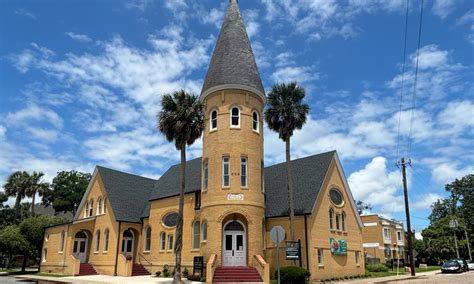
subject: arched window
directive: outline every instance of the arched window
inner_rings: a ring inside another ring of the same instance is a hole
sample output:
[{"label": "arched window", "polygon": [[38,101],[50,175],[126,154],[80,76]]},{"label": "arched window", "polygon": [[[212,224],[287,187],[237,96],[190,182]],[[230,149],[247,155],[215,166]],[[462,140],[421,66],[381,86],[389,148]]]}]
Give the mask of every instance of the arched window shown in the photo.
[{"label": "arched window", "polygon": [[200,223],[199,221],[195,221],[193,224],[192,229],[192,234],[193,238],[192,239],[192,248],[194,249],[198,249],[200,246]]},{"label": "arched window", "polygon": [[241,157],[241,187],[247,188],[248,184],[248,178],[247,171],[248,173],[247,166],[247,157]]},{"label": "arched window", "polygon": [[201,236],[201,241],[207,241],[207,223],[208,222],[204,221],[201,226],[201,232],[202,238]]},{"label": "arched window", "polygon": [[338,212],[336,215],[336,228],[338,231],[341,230],[340,222],[341,216]]},{"label": "arched window", "polygon": [[104,233],[104,242],[103,251],[106,252],[108,251],[109,239],[109,231],[107,228]]},{"label": "arched window", "polygon": [[168,235],[168,250],[173,250],[173,235],[169,234]]},{"label": "arched window", "polygon": [[330,229],[333,230],[334,230],[334,210],[331,208],[330,207],[329,214],[329,221]]},{"label": "arched window", "polygon": [[346,222],[346,214],[343,210],[341,217],[342,225],[342,231],[346,231],[345,220]]},{"label": "arched window", "polygon": [[230,157],[226,156],[225,155],[222,159],[222,187],[229,187],[230,185]]},{"label": "arched window", "polygon": [[60,243],[59,252],[62,253],[64,249],[65,235],[65,231],[62,231],[60,237]]},{"label": "arched window", "polygon": [[240,109],[237,107],[233,107],[231,110],[231,127],[234,128],[240,128]]},{"label": "arched window", "polygon": [[216,130],[217,128],[217,112],[216,110],[212,110],[210,116],[210,130]]},{"label": "arched window", "polygon": [[91,217],[93,214],[93,200],[90,200],[89,205],[89,215],[87,216]]},{"label": "arched window", "polygon": [[152,227],[148,226],[145,231],[145,236],[144,251],[150,251],[151,245],[151,228]]},{"label": "arched window", "polygon": [[259,132],[259,119],[258,114],[255,110],[252,114],[252,127],[253,131]]},{"label": "arched window", "polygon": [[99,215],[103,213],[102,210],[103,205],[102,201],[103,202],[101,197],[99,197],[97,203],[96,215]]},{"label": "arched window", "polygon": [[105,214],[106,210],[106,203],[107,199],[108,198],[104,197],[103,202],[103,209],[102,213]]},{"label": "arched window", "polygon": [[42,262],[46,262],[47,256],[47,248],[45,248],[44,247],[43,252]]},{"label": "arched window", "polygon": [[98,231],[100,230],[96,231],[95,240],[95,252],[98,252],[100,248],[100,231]]},{"label": "arched window", "polygon": [[207,191],[208,185],[208,178],[209,174],[208,167],[208,160],[205,160],[203,163],[203,191]]},{"label": "arched window", "polygon": [[164,232],[161,232],[160,235],[160,250],[165,250],[165,248],[166,236]]}]

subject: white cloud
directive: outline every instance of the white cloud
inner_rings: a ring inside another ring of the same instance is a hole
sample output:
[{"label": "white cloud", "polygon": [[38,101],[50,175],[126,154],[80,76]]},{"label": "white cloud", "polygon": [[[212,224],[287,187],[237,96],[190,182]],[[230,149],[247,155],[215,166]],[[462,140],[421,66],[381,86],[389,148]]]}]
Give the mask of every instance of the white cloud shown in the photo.
[{"label": "white cloud", "polygon": [[36,16],[31,12],[25,9],[21,8],[16,10],[15,9],[15,14],[22,16],[27,17],[31,19],[36,19]]},{"label": "white cloud", "polygon": [[80,34],[72,32],[65,32],[65,36],[66,35],[72,39],[76,41],[85,43],[90,42],[93,40],[88,36],[84,34]]},{"label": "white cloud", "polygon": [[260,27],[259,23],[258,22],[259,15],[258,14],[258,10],[253,9],[253,10],[248,9],[242,11],[242,16],[244,20],[248,36],[250,39],[254,38],[258,34]]},{"label": "white cloud", "polygon": [[145,11],[145,9],[154,1],[150,0],[128,0],[125,4],[125,8],[131,10],[137,10],[141,12]]},{"label": "white cloud", "polygon": [[9,125],[22,126],[29,125],[33,121],[38,122],[45,121],[52,125],[53,127],[58,128],[62,128],[63,124],[63,120],[57,113],[52,110],[45,108],[39,106],[34,104],[31,104],[26,107],[22,109],[15,112],[8,113],[6,117],[6,121]]},{"label": "white cloud", "polygon": [[432,8],[432,13],[438,16],[443,19],[444,19],[450,14],[453,12],[456,1],[452,0],[434,0]]},{"label": "white cloud", "polygon": [[380,213],[391,213],[403,211],[403,197],[398,194],[402,184],[401,181],[401,173],[397,170],[393,171],[389,171],[386,166],[387,159],[384,157],[379,156],[374,158],[362,169],[351,174],[348,179],[349,184],[356,200],[361,200],[374,206],[380,206]]},{"label": "white cloud", "polygon": [[472,174],[474,171],[474,164],[468,165],[470,166],[460,167],[458,163],[454,161],[447,163],[441,163],[434,166],[432,172],[432,177],[434,181],[441,185],[447,184],[468,174]]},{"label": "white cloud", "polygon": [[442,196],[436,193],[429,193],[421,196],[411,204],[410,203],[410,208],[414,210],[414,211],[418,210],[429,209],[433,203],[437,201],[438,200],[443,198]]},{"label": "white cloud", "polygon": [[[449,52],[445,50],[440,50],[437,45],[427,45],[420,48],[419,55],[419,69],[435,68],[442,67],[446,65],[448,61],[448,56]],[[411,60],[414,67],[416,64],[416,58],[415,54],[411,54]]]},{"label": "white cloud", "polygon": [[285,82],[296,81],[301,84],[304,83],[319,79],[319,74],[313,71],[311,67],[306,66],[296,67],[288,66],[286,67],[282,67],[275,70],[271,76],[274,82]]}]

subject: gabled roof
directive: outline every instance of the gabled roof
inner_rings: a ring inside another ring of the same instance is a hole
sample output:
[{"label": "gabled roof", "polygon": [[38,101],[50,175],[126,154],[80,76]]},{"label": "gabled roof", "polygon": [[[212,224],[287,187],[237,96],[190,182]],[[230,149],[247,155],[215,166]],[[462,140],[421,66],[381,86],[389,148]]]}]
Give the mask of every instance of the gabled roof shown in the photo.
[{"label": "gabled roof", "polygon": [[[154,200],[172,196],[179,195],[180,189],[180,164],[176,164],[170,168],[161,176],[154,186],[152,191],[147,200]],[[201,187],[201,158],[197,158],[186,162],[185,193],[199,191]]]},{"label": "gabled roof", "polygon": [[141,222],[140,218],[144,208],[148,203],[148,198],[153,187],[157,181],[153,179],[143,177],[114,170],[99,166],[96,167],[96,168],[101,178],[107,193],[107,197],[117,221],[136,222]]},{"label": "gabled roof", "polygon": [[223,23],[220,32],[212,57],[204,83],[201,93],[202,98],[212,91],[233,88],[246,89],[255,93],[265,99],[265,94],[264,90],[247,33],[236,0],[231,0]]},{"label": "gabled roof", "polygon": [[[311,214],[317,197],[319,193],[332,160],[336,151],[331,151],[291,161],[293,178],[293,182],[295,206],[295,215]],[[271,217],[288,216],[288,202],[287,179],[286,163],[281,163],[265,168],[265,184],[266,202],[265,217]]]}]

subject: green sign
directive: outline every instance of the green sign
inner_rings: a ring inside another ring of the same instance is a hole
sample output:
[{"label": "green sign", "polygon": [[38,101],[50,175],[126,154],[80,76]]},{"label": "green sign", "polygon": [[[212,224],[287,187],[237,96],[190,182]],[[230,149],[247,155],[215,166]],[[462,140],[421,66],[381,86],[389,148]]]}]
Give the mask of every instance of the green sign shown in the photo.
[{"label": "green sign", "polygon": [[331,253],[335,255],[343,255],[347,254],[347,244],[346,240],[337,240],[334,238],[330,238],[330,245]]}]

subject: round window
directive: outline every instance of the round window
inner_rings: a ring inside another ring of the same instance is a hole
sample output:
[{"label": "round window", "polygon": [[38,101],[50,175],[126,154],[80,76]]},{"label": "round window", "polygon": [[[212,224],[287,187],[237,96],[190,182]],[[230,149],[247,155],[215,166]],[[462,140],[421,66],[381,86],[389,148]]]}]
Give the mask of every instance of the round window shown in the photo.
[{"label": "round window", "polygon": [[170,212],[172,213],[169,213],[164,216],[162,221],[165,226],[168,227],[174,227],[177,225],[178,213],[174,212]]},{"label": "round window", "polygon": [[332,188],[329,193],[331,201],[337,206],[342,206],[344,201],[343,200],[342,194],[336,189]]}]

